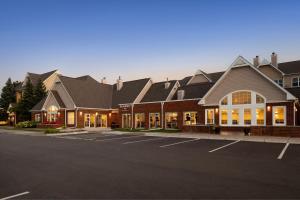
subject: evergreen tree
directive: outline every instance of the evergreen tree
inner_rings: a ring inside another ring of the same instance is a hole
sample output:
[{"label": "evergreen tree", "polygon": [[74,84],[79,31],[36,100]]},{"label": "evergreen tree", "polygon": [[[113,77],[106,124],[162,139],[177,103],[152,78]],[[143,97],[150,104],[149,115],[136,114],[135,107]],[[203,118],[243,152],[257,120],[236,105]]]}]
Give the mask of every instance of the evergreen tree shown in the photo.
[{"label": "evergreen tree", "polygon": [[40,78],[35,88],[34,89],[34,105],[35,105],[41,101],[45,96],[46,98],[47,93],[46,92],[46,88],[44,84]]},{"label": "evergreen tree", "polygon": [[30,111],[33,107],[35,105],[34,88],[34,87],[29,79],[26,82],[26,83],[23,94],[22,99],[18,105],[17,106],[17,110],[16,108],[18,119],[21,121],[31,120],[31,116]]},{"label": "evergreen tree", "polygon": [[6,83],[2,90],[0,101],[0,107],[7,111],[8,108],[10,103],[15,103],[16,99],[16,94],[14,85],[11,80],[11,78],[9,78]]}]

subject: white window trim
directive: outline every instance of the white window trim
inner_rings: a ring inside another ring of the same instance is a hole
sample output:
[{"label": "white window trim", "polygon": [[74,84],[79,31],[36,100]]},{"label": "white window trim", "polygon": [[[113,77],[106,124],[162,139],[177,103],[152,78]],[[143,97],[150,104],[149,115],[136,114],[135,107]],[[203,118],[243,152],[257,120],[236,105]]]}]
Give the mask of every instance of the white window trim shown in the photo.
[{"label": "white window trim", "polygon": [[[35,114],[35,122],[41,122],[41,115],[42,114],[39,113]],[[39,120],[37,120],[37,116],[39,116]]]},{"label": "white window trim", "polygon": [[140,115],[144,115],[144,123],[146,122],[146,118],[145,117],[146,117],[145,113],[144,113],[140,112],[142,113],[135,113],[134,116],[134,125],[135,129],[144,129],[147,127],[137,127],[137,125],[136,116],[140,114]]},{"label": "white window trim", "polygon": [[[291,87],[294,88],[300,87],[300,76],[295,76],[297,77],[292,77],[291,82]],[[298,79],[298,86],[293,86],[293,79],[296,78]]]},{"label": "white window trim", "polygon": [[196,124],[192,124],[188,125],[185,124],[185,113],[191,113],[189,114],[194,113],[196,113],[198,116],[199,118],[198,111],[185,111],[183,112],[182,113],[183,118],[182,116],[183,119],[182,120],[183,126],[196,126],[199,122],[197,124],[197,120],[195,119],[196,120]]},{"label": "white window trim", "polygon": [[[149,114],[149,129],[161,129],[162,127],[161,113],[159,112],[152,112],[150,113]],[[161,127],[153,128],[151,127],[150,116],[152,114],[158,114],[160,118],[160,123],[159,123]]]},{"label": "white window trim", "polygon": [[124,128],[124,124],[123,121],[124,123],[124,118],[125,116],[129,117],[130,115],[129,128],[131,128],[132,121],[132,117],[131,114],[127,113],[123,113],[122,116],[122,128]]},{"label": "white window trim", "polygon": [[[273,126],[286,126],[286,106],[273,106],[272,109],[272,116]],[[274,118],[275,113],[274,112],[276,108],[283,108],[284,110],[284,123],[282,124],[277,124],[275,121],[275,116]]]},{"label": "white window trim", "polygon": [[[215,124],[215,112],[214,108],[209,108],[211,109],[205,109],[205,124],[207,125],[211,125]],[[207,111],[208,111],[211,110],[213,111],[213,123],[207,123],[207,119],[208,119],[207,115]]]},{"label": "white window trim", "polygon": [[[230,93],[223,97],[219,102],[219,125],[222,126],[265,126],[266,124],[266,98],[262,95],[259,93],[249,90],[238,90]],[[232,105],[232,94],[236,92],[240,92],[241,91],[246,91],[251,92],[251,104],[242,104]],[[256,109],[258,109],[260,108],[264,109],[264,124],[257,124],[256,115]],[[251,125],[247,124],[244,124],[244,109],[248,109],[246,108],[251,109]],[[238,109],[239,111],[239,124],[232,124],[232,110],[234,109]],[[227,124],[222,124],[221,121],[221,110],[227,110]],[[256,104],[256,95],[260,96],[264,99],[264,103]],[[221,101],[226,97],[228,97],[228,104],[226,105],[221,105]],[[205,121],[206,123],[206,118]]]}]

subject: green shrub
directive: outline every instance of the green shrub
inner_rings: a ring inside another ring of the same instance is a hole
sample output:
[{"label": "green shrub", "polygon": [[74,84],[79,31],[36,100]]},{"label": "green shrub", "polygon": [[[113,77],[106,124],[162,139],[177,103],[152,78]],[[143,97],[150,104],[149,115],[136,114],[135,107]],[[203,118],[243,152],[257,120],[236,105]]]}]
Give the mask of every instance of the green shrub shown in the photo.
[{"label": "green shrub", "polygon": [[34,121],[25,121],[23,122],[19,122],[17,125],[16,123],[16,128],[36,128],[38,123]]},{"label": "green shrub", "polygon": [[61,132],[57,129],[53,128],[49,128],[45,130],[45,133],[48,134],[53,134]]}]

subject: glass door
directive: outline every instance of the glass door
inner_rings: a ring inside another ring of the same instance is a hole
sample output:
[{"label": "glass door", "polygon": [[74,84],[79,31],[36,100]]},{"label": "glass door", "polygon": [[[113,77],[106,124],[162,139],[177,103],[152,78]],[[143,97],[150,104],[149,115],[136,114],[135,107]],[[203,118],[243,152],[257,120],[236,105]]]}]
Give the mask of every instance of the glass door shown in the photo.
[{"label": "glass door", "polygon": [[90,124],[91,120],[91,115],[89,114],[84,114],[84,127],[90,127],[91,123]]}]

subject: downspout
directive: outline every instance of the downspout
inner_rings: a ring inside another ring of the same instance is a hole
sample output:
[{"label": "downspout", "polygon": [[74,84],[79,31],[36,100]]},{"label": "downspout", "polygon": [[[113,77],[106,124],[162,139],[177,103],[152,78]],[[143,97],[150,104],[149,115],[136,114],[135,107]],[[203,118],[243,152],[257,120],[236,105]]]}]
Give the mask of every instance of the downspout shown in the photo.
[{"label": "downspout", "polygon": [[134,125],[134,119],[133,112],[134,104],[132,104],[131,107],[132,111],[131,112],[132,120],[132,124],[131,129],[133,129]]},{"label": "downspout", "polygon": [[161,121],[162,129],[165,129],[165,124],[164,121],[165,123],[164,116],[164,102],[161,102]]}]

